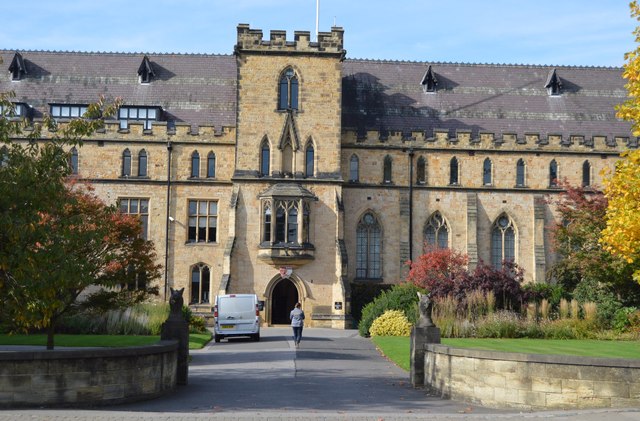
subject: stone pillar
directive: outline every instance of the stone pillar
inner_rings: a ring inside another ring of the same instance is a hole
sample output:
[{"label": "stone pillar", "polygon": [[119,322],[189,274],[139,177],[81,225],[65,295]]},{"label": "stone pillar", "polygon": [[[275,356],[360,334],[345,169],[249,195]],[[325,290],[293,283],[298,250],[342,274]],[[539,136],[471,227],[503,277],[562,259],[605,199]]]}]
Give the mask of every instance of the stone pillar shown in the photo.
[{"label": "stone pillar", "polygon": [[424,386],[425,368],[425,345],[429,343],[440,343],[440,329],[434,326],[422,327],[414,326],[411,331],[410,354],[410,380],[413,387],[419,387]]},{"label": "stone pillar", "polygon": [[175,290],[171,287],[171,296],[169,301],[171,309],[168,319],[163,324],[161,328],[161,340],[178,340],[177,381],[177,385],[188,385],[188,368],[189,346],[189,326],[182,313],[182,306],[183,300],[182,295],[184,288],[180,290]]}]

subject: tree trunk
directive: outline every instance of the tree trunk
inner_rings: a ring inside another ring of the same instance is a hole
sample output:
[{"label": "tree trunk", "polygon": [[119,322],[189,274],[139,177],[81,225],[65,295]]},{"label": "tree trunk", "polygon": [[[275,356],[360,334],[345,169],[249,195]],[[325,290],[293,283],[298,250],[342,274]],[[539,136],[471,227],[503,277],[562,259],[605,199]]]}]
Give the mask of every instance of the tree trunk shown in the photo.
[{"label": "tree trunk", "polygon": [[54,348],[54,324],[52,323],[51,322],[47,328],[47,342],[46,349],[49,350],[53,350]]}]

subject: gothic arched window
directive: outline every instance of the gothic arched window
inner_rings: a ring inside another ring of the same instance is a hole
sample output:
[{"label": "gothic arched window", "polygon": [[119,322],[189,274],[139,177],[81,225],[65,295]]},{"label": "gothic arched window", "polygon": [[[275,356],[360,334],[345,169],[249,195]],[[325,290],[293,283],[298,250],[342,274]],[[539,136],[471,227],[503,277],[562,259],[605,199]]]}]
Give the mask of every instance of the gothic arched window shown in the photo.
[{"label": "gothic arched window", "polygon": [[191,273],[191,297],[190,304],[210,303],[210,283],[211,276],[209,266],[202,264],[198,264],[193,267]]},{"label": "gothic arched window", "polygon": [[298,79],[292,68],[287,68],[283,73],[280,79],[279,86],[279,101],[278,108],[279,110],[298,109]]},{"label": "gothic arched window", "polygon": [[129,149],[125,149],[122,156],[122,176],[127,177],[131,175],[131,153]]},{"label": "gothic arched window", "polygon": [[216,157],[214,153],[210,151],[207,157],[207,177],[210,178],[215,178],[216,176]]},{"label": "gothic arched window", "polygon": [[503,261],[515,261],[515,255],[516,233],[513,222],[507,215],[503,214],[497,218],[493,225],[491,237],[491,254],[492,264],[494,268],[499,269],[502,267]]},{"label": "gothic arched window", "polygon": [[356,277],[373,279],[382,277],[381,266],[381,257],[382,253],[381,248],[381,228],[377,220],[372,213],[367,212],[360,220],[357,227],[356,264]]},{"label": "gothic arched window", "polygon": [[260,176],[268,176],[270,172],[270,149],[268,141],[266,139],[261,143],[260,158]]},{"label": "gothic arched window", "polygon": [[314,175],[314,165],[315,161],[314,150],[313,144],[310,142],[307,147],[306,149],[305,158],[305,176],[308,177],[313,177]]},{"label": "gothic arched window", "polygon": [[525,177],[525,170],[526,168],[525,163],[523,159],[519,159],[517,162],[516,169],[516,187],[524,187],[526,178]]},{"label": "gothic arched window", "polygon": [[487,158],[484,160],[483,167],[483,185],[488,186],[492,184],[492,164],[491,159]]},{"label": "gothic arched window", "polygon": [[587,187],[591,185],[591,165],[588,160],[585,160],[582,166],[582,185],[583,187]]},{"label": "gothic arched window", "polygon": [[138,157],[138,176],[141,177],[146,177],[147,175],[147,154],[145,150],[144,149],[139,152]]},{"label": "gothic arched window", "polygon": [[392,161],[391,157],[388,155],[384,157],[383,168],[383,182],[386,183],[391,183],[392,181]]},{"label": "gothic arched window", "polygon": [[200,157],[198,152],[194,151],[192,154],[191,159],[191,178],[195,178],[199,177],[200,173]]},{"label": "gothic arched window", "polygon": [[426,184],[426,163],[425,159],[422,156],[418,158],[417,163],[416,180],[417,184]]},{"label": "gothic arched window", "polygon": [[552,160],[549,166],[549,186],[552,187],[557,187],[558,185],[558,165],[555,159],[553,160]]},{"label": "gothic arched window", "polygon": [[459,163],[457,158],[453,157],[450,162],[450,177],[449,184],[452,185],[458,185],[459,183]]},{"label": "gothic arched window", "polygon": [[424,233],[424,239],[426,244],[440,248],[448,248],[449,242],[449,228],[447,223],[440,213],[436,211],[425,224]]},{"label": "gothic arched window", "polygon": [[357,156],[358,155],[352,155],[350,159],[349,172],[349,181],[356,182],[360,181],[359,180],[359,160]]}]

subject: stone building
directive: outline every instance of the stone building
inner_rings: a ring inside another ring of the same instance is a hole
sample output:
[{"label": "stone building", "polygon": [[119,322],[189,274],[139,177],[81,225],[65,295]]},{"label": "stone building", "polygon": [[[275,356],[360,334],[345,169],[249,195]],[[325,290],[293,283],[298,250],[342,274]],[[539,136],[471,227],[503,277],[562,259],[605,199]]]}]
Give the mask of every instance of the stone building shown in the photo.
[{"label": "stone building", "polygon": [[101,96],[124,100],[116,116],[72,154],[71,163],[79,178],[90,181],[106,203],[118,203],[123,212],[140,215],[145,236],[154,241],[166,272],[159,287],[183,287],[194,311],[210,313],[214,295],[221,293],[255,293],[266,303],[262,316],[266,324],[288,323],[288,311],[300,300],[312,326],[349,327],[352,284],[397,283],[407,271],[404,262],[421,254],[425,242],[455,248],[470,255],[471,266],[482,260],[497,265],[510,258],[524,268],[527,281],[543,283],[554,258],[548,231],[555,218],[552,199],[560,191],[559,180],[586,186],[602,185],[602,169],[612,168],[621,151],[638,146],[629,124],[616,119],[613,107],[627,96],[619,68],[405,62],[346,59],[341,27],[321,34],[313,42],[309,32],[295,32],[291,41],[284,31],[272,31],[266,40],[262,32],[239,24],[234,55],[97,53],[0,50],[4,71],[0,73],[0,91],[14,91],[17,116],[38,121],[46,112],[63,124]]}]

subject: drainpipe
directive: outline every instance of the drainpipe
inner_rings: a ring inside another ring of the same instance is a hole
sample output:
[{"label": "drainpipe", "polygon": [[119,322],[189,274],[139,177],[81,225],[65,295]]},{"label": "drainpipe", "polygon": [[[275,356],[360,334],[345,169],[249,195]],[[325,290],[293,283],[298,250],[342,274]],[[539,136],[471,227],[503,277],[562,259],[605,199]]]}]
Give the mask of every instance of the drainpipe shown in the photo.
[{"label": "drainpipe", "polygon": [[167,175],[166,211],[165,241],[165,254],[164,277],[164,301],[168,300],[167,299],[168,281],[168,267],[169,245],[170,217],[170,210],[171,188],[171,171],[172,149],[172,144],[170,140],[167,143],[168,158]]},{"label": "drainpipe", "polygon": [[412,247],[412,238],[413,206],[413,161],[414,153],[413,146],[411,146],[408,151],[409,161],[409,223],[409,259],[413,261]]}]

